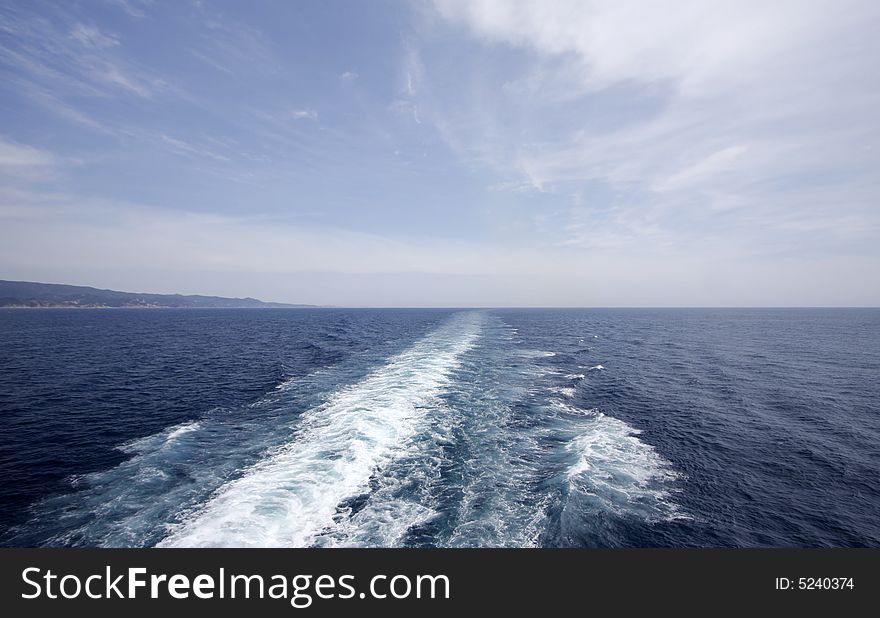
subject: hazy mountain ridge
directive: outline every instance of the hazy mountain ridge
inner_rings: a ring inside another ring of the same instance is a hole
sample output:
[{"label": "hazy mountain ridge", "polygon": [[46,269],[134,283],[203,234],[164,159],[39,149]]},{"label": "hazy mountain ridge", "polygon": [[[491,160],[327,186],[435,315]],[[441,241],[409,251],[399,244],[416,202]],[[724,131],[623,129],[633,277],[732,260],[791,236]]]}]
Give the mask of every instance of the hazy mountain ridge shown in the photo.
[{"label": "hazy mountain ridge", "polygon": [[213,296],[170,294],[133,293],[82,286],[19,281],[0,280],[0,307],[39,308],[43,307],[116,308],[132,307],[143,308],[282,308],[309,307],[313,305],[266,302],[251,298],[232,298]]}]

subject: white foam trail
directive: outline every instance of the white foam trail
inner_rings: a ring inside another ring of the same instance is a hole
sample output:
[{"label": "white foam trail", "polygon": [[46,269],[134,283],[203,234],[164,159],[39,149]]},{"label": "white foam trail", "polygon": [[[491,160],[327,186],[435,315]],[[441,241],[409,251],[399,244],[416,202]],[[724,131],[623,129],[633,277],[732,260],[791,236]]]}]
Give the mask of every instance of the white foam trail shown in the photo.
[{"label": "white foam trail", "polygon": [[292,441],[249,469],[243,476],[222,487],[208,503],[189,517],[158,545],[183,547],[218,546],[308,546],[326,528],[333,526],[338,504],[346,499],[367,492],[371,475],[394,460],[424,425],[427,409],[450,381],[450,373],[457,367],[460,356],[474,345],[485,317],[477,312],[455,315],[450,321],[355,384],[339,391],[324,404],[304,413]]},{"label": "white foam trail", "polygon": [[421,434],[418,439],[411,441],[405,452],[396,453],[395,461],[370,479],[371,492],[365,503],[353,513],[350,506],[334,517],[335,524],[323,530],[321,536],[315,540],[315,545],[327,547],[399,547],[412,527],[426,523],[439,514],[432,507],[433,502],[429,495],[432,485],[439,480],[441,460],[429,453],[430,448],[425,442],[426,434]]},{"label": "white foam trail", "polygon": [[166,441],[171,441],[176,439],[185,434],[199,429],[201,425],[197,420],[193,422],[187,423],[178,426],[171,431],[168,436]]},{"label": "white foam trail", "polygon": [[[623,514],[637,514],[649,519],[667,519],[681,516],[671,497],[672,483],[679,478],[671,464],[658,453],[655,448],[639,439],[640,431],[616,418],[607,416],[598,410],[576,410],[590,420],[584,424],[578,423],[580,432],[565,447],[574,457],[574,463],[569,467],[567,474],[571,487],[589,498],[592,508]],[[568,412],[576,411],[572,407],[559,403]]]},{"label": "white foam trail", "polygon": [[135,440],[121,445],[117,447],[120,451],[131,454],[136,453],[143,453],[172,446],[180,437],[199,429],[201,425],[199,421],[190,421],[169,427],[158,433]]},{"label": "white foam trail", "polygon": [[589,371],[600,370],[604,370],[605,368],[603,365],[599,364],[598,365],[592,366],[588,368]]},{"label": "white foam trail", "polygon": [[[448,399],[458,423],[448,434],[448,440],[456,445],[448,460],[450,476],[456,478],[454,498],[446,503],[449,526],[437,539],[437,545],[452,547],[524,547],[537,545],[546,525],[549,507],[555,495],[551,487],[543,483],[546,445],[542,444],[543,429],[535,426],[525,427],[521,424],[528,413],[521,405],[543,390],[544,377],[559,373],[554,369],[540,363],[522,362],[522,349],[508,345],[504,335],[510,327],[497,317],[487,329],[478,352],[467,357]],[[449,490],[447,479],[441,489]]]},{"label": "white foam trail", "polygon": [[551,357],[556,356],[556,353],[551,351],[537,350],[522,350],[518,353],[522,356],[528,358],[534,358]]}]

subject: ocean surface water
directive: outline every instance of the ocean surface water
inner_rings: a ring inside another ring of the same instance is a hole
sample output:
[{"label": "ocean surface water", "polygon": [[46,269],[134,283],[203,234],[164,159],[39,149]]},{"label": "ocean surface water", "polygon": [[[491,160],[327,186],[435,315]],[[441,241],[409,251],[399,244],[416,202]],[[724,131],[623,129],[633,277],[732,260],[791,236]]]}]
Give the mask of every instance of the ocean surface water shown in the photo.
[{"label": "ocean surface water", "polygon": [[44,310],[0,310],[0,544],[8,546],[441,546],[446,547],[665,546],[880,546],[880,309],[345,310],[341,309],[189,310]]}]

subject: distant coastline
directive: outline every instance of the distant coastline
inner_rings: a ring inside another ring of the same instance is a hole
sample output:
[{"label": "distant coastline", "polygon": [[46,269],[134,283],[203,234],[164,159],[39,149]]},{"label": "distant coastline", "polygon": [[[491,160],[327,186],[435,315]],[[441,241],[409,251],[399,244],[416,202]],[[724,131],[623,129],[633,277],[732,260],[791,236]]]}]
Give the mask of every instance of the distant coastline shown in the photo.
[{"label": "distant coastline", "polygon": [[0,280],[0,308],[19,309],[49,309],[54,308],[99,309],[133,308],[146,309],[191,308],[227,308],[231,309],[252,308],[309,308],[317,305],[280,303],[263,301],[253,298],[234,298],[215,296],[168,294],[134,293],[90,287],[22,281]]}]

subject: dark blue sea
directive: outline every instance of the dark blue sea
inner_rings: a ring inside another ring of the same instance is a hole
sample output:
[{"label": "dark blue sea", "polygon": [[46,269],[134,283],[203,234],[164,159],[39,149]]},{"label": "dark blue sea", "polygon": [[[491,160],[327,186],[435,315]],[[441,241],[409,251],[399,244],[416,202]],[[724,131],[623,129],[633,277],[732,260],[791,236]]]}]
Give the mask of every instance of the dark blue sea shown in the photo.
[{"label": "dark blue sea", "polygon": [[876,546],[880,543],[880,309],[675,310],[273,310],[45,310],[0,310],[0,544],[16,546]]}]

